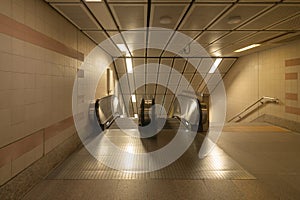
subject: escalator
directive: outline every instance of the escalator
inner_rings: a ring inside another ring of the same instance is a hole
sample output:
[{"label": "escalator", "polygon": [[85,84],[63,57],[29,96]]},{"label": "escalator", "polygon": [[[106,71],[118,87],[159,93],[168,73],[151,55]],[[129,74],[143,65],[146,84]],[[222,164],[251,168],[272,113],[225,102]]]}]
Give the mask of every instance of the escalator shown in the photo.
[{"label": "escalator", "polygon": [[108,128],[112,125],[116,118],[120,117],[120,112],[121,114],[120,108],[117,97],[112,95],[111,95],[98,99],[96,99],[94,107],[95,112],[94,115],[96,116],[96,120],[103,131],[104,130]]},{"label": "escalator", "polygon": [[[148,132],[155,131],[159,127],[163,127],[163,129],[178,129],[180,122],[188,129],[192,131],[202,132],[206,132],[208,128],[208,111],[207,104],[199,101],[199,99],[193,98],[183,95],[178,95],[172,106],[173,106],[173,113],[171,117],[164,120],[158,117],[155,108],[155,98],[147,98],[149,99],[142,98],[140,105],[138,119],[131,118],[138,126],[139,131],[144,132]],[[119,124],[124,121],[122,129],[133,129],[137,127],[126,123],[127,118],[120,118],[122,109],[120,107],[117,97],[112,95],[99,99],[95,100],[95,113],[96,119],[100,127],[104,130],[109,128],[112,129],[119,129],[118,125],[114,122],[118,117]]]},{"label": "escalator", "polygon": [[142,126],[146,126],[151,123],[151,120],[156,120],[155,108],[154,107],[155,103],[155,99],[154,98],[150,99],[146,99],[142,98],[140,106],[140,109],[139,114],[140,112],[139,119],[139,125]]},{"label": "escalator", "polygon": [[203,102],[201,103],[199,99],[193,98],[187,95],[178,95],[173,105],[173,113],[172,117],[175,118],[179,119],[183,124],[185,126],[190,130],[200,132],[206,132],[208,129],[208,111],[207,104]]}]

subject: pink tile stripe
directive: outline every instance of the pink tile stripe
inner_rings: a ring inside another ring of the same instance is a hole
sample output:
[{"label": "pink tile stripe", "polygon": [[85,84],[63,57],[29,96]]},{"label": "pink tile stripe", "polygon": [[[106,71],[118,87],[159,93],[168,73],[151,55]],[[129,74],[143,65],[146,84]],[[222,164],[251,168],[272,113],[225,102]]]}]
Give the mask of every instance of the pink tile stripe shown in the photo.
[{"label": "pink tile stripe", "polygon": [[69,117],[71,118],[68,118],[49,127],[45,128],[45,140],[47,140],[62,132],[64,130],[74,125],[73,117]]},{"label": "pink tile stripe", "polygon": [[292,100],[298,100],[298,94],[296,93],[286,93],[285,97],[287,98],[285,99]]},{"label": "pink tile stripe", "polygon": [[295,58],[297,59],[290,59],[285,61],[285,65],[286,67],[295,66],[300,66],[300,58]]},{"label": "pink tile stripe", "polygon": [[42,144],[47,140],[61,133],[66,129],[72,126],[74,126],[73,117],[70,117],[50,126],[46,128],[36,132],[28,136],[8,145],[4,147],[0,148],[0,167],[1,167],[14,160],[33,149],[38,146]]},{"label": "pink tile stripe", "polygon": [[298,115],[300,115],[300,108],[288,106],[285,106],[285,112],[288,113]]},{"label": "pink tile stripe", "polygon": [[16,159],[24,154],[29,151],[42,144],[43,142],[43,131],[38,131],[26,137],[11,144],[0,149],[0,167]]},{"label": "pink tile stripe", "polygon": [[298,73],[286,73],[285,76],[285,80],[297,80],[298,78]]},{"label": "pink tile stripe", "polygon": [[85,60],[84,59],[84,54],[72,48],[68,47],[62,43],[50,37],[31,28],[8,17],[2,14],[0,14],[0,33],[2,33],[10,36],[38,46],[42,47],[46,49],[51,50],[69,57],[77,59],[81,61]]}]

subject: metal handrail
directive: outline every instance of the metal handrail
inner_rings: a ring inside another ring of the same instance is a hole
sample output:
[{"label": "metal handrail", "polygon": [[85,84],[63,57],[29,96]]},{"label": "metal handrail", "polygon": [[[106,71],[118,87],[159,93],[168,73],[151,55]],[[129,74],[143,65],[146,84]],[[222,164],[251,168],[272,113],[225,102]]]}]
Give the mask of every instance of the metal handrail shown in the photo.
[{"label": "metal handrail", "polygon": [[279,103],[279,99],[277,98],[269,97],[264,97],[266,96],[262,97],[249,106],[233,117],[229,120],[227,121],[230,122],[237,118],[238,117],[240,119],[242,119],[241,115],[247,111],[258,103],[262,103],[259,105],[262,105],[266,103]]}]

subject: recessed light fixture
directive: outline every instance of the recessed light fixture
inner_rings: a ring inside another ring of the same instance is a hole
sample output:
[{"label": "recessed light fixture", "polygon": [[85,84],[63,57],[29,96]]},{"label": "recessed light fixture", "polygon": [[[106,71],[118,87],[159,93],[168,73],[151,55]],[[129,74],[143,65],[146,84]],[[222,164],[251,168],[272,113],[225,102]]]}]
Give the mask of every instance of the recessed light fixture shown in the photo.
[{"label": "recessed light fixture", "polygon": [[137,118],[138,118],[138,114],[134,114],[134,117]]},{"label": "recessed light fixture", "polygon": [[136,96],[135,95],[131,95],[131,98],[132,102],[136,102]]},{"label": "recessed light fixture", "polygon": [[230,18],[229,16],[227,23],[230,24],[237,24],[241,22],[242,20],[240,16],[231,16]]},{"label": "recessed light fixture", "polygon": [[233,51],[237,53],[240,52],[245,51],[259,46],[262,44],[253,44],[248,46],[247,46],[240,49]]},{"label": "recessed light fixture", "polygon": [[167,25],[171,23],[172,22],[172,18],[169,16],[164,16],[160,17],[160,22],[159,20],[160,24]]},{"label": "recessed light fixture", "polygon": [[214,73],[217,68],[220,64],[222,60],[222,58],[217,58],[212,66],[209,71],[209,73]]}]

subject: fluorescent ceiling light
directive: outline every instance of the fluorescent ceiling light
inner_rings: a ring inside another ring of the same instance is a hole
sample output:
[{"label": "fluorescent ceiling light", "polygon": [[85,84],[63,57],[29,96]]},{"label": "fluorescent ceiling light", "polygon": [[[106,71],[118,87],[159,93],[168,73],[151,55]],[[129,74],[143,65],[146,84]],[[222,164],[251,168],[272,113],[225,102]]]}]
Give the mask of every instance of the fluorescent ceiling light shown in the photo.
[{"label": "fluorescent ceiling light", "polygon": [[134,114],[134,117],[137,118],[138,118],[138,114]]},{"label": "fluorescent ceiling light", "polygon": [[117,44],[117,46],[121,52],[128,52],[128,50],[125,44]]},{"label": "fluorescent ceiling light", "polygon": [[[133,69],[132,68],[132,59],[130,58],[126,58],[126,61],[127,73],[132,73]],[[125,52],[126,54],[126,56],[130,56],[129,52],[125,44],[117,44],[118,47],[121,52]]]},{"label": "fluorescent ceiling light", "polygon": [[130,58],[126,58],[126,61],[127,73],[132,73],[133,72],[132,63],[132,59]]},{"label": "fluorescent ceiling light", "polygon": [[250,45],[246,47],[233,51],[238,53],[239,52],[245,51],[256,47],[257,47],[261,45],[262,44],[254,44]]},{"label": "fluorescent ceiling light", "polygon": [[217,58],[211,68],[210,67],[209,73],[214,73],[217,68],[221,62],[222,60],[222,58]]},{"label": "fluorescent ceiling light", "polygon": [[136,102],[136,96],[135,95],[131,95],[132,102]]},{"label": "fluorescent ceiling light", "polygon": [[129,50],[128,49],[125,44],[117,44],[117,46],[121,52],[125,53],[127,55],[125,56],[130,56]]}]

